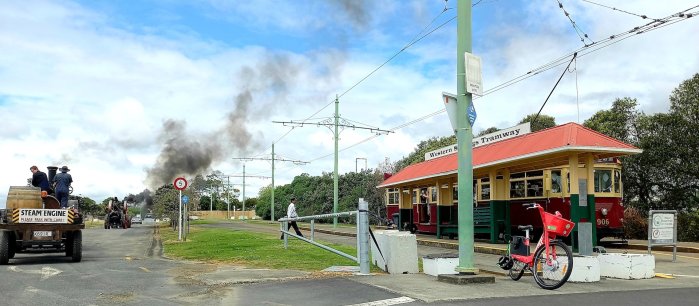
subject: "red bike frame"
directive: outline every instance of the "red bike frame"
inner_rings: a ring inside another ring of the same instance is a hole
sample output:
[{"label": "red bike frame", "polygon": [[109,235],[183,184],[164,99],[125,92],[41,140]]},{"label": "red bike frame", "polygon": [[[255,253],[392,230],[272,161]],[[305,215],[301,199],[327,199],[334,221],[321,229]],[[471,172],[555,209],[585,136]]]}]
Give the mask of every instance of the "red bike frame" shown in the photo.
[{"label": "red bike frame", "polygon": [[[550,254],[550,240],[557,238],[556,234],[552,233],[551,234],[548,230],[544,230],[543,233],[534,250],[537,250],[542,244],[545,245],[545,248],[547,264],[551,264],[551,261],[556,259],[557,254]],[[520,255],[512,254],[511,257],[515,260],[519,261],[531,267],[533,263],[534,259],[534,252],[530,252],[529,251],[530,255]],[[544,229],[546,229],[552,224],[547,224],[546,219],[544,216],[545,211],[541,205],[537,204],[533,208],[538,208],[543,225]],[[530,242],[529,231],[528,228],[525,232],[525,239],[524,243],[529,250]],[[561,214],[556,210],[556,216],[561,216]]]}]

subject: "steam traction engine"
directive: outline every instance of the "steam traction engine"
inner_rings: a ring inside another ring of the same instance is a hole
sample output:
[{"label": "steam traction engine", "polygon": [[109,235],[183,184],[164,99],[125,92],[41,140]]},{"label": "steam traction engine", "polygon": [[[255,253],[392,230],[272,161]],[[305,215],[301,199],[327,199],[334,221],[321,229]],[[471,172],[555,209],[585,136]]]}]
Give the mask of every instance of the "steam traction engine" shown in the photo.
[{"label": "steam traction engine", "polygon": [[128,206],[126,200],[120,202],[117,197],[110,200],[106,209],[106,213],[104,225],[105,229],[117,228],[121,228],[125,229],[131,227],[130,220],[128,216]]},{"label": "steam traction engine", "polygon": [[[82,230],[84,226],[83,219],[78,210],[79,201],[72,200],[68,203],[74,206],[61,210],[59,201],[39,188],[27,186],[11,186],[8,193],[5,211],[0,209],[0,265],[8,264],[10,259],[14,258],[16,253],[29,252],[53,252],[65,250],[65,255],[71,258],[74,263],[82,260]],[[56,174],[57,167],[48,167],[50,182]]]}]

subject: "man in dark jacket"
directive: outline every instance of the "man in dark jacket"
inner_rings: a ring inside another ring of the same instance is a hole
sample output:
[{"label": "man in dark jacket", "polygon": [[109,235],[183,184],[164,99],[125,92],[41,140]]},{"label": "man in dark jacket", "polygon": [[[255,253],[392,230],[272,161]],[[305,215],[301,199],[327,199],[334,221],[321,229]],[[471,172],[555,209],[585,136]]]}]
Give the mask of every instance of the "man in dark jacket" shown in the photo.
[{"label": "man in dark jacket", "polygon": [[61,208],[68,208],[68,198],[70,186],[73,181],[71,175],[67,173],[70,169],[66,166],[62,166],[59,171],[62,171],[54,176],[53,181],[55,184],[55,190],[57,199],[60,201]]},{"label": "man in dark jacket", "polygon": [[48,193],[50,192],[50,188],[48,179],[47,174],[39,170],[37,166],[31,166],[29,170],[33,173],[31,185],[35,187],[39,187],[42,191],[46,191]]}]

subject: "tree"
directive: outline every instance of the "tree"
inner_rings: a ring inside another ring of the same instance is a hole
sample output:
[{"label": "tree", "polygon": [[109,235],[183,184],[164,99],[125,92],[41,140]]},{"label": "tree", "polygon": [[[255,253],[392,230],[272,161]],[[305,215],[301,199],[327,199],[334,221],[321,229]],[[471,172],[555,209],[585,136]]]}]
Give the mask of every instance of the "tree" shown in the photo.
[{"label": "tree", "polygon": [[496,127],[491,127],[484,130],[481,130],[477,135],[477,136],[481,136],[492,133],[499,131],[499,130],[501,130]]},{"label": "tree", "polygon": [[167,184],[162,186],[157,189],[153,198],[153,204],[154,202],[153,211],[157,217],[167,216],[171,219],[177,219],[179,212],[179,192],[175,190],[173,184]]},{"label": "tree", "polygon": [[643,114],[636,110],[638,104],[636,100],[625,96],[625,98],[617,99],[613,102],[611,109],[599,111],[587,120],[586,119],[583,125],[604,134],[615,138],[621,141],[633,144],[637,143],[638,136],[636,119]]},{"label": "tree", "polygon": [[522,124],[527,122],[531,122],[531,131],[534,132],[548,128],[555,127],[556,125],[555,118],[544,114],[539,115],[535,122],[532,122],[537,115],[538,114],[530,114],[523,118],[518,124]]},{"label": "tree", "polygon": [[395,171],[397,172],[410,165],[424,161],[424,156],[427,152],[451,145],[456,144],[456,135],[440,137],[433,137],[425,141],[421,141],[418,145],[415,150],[406,157],[396,162]]}]

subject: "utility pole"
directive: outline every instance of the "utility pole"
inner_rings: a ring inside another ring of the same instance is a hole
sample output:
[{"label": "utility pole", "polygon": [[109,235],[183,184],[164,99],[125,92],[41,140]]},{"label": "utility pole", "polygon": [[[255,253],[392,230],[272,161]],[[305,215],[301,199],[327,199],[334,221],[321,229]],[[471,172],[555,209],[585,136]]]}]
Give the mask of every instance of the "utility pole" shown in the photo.
[{"label": "utility pole", "polygon": [[[271,180],[272,178],[271,203],[271,210],[270,208],[271,216],[271,221],[275,221],[274,208],[275,201],[274,194],[274,190],[275,186],[274,182],[275,170],[275,161],[292,162],[297,165],[308,164],[309,162],[302,161],[298,160],[294,160],[282,158],[276,158],[274,150],[274,142],[272,145],[272,154],[271,158],[249,158],[251,157],[233,158],[234,159],[244,161],[262,160],[267,161],[272,161],[272,175]],[[245,180],[245,164],[243,164],[244,168],[243,176],[243,180]],[[243,190],[243,198],[245,192]],[[261,177],[262,178],[270,178],[268,177]],[[253,177],[252,175],[247,177]],[[257,176],[255,177],[259,177],[261,176]]]},{"label": "utility pole", "polygon": [[223,174],[225,175],[215,175],[220,178],[225,177],[227,180],[226,188],[227,206],[228,211],[227,214],[228,219],[230,219],[230,195],[232,188],[230,187],[237,185],[242,185],[238,183],[231,184],[230,181],[230,177],[237,177],[235,176],[227,175]]},{"label": "utility pole", "polygon": [[[273,123],[280,123],[286,126],[301,127],[305,125],[309,125],[324,126],[330,129],[334,134],[334,174],[333,178],[334,186],[334,192],[333,213],[338,213],[339,192],[338,188],[339,178],[338,174],[339,142],[339,134],[346,128],[369,130],[371,132],[379,134],[386,134],[391,133],[394,131],[380,129],[376,127],[358,125],[353,121],[341,118],[339,114],[339,97],[336,95],[335,102],[335,111],[334,116],[318,122],[294,121],[294,120],[285,122],[273,121]],[[337,228],[337,222],[338,218],[334,216],[333,223],[333,227]]]},{"label": "utility pole", "polygon": [[462,274],[477,274],[478,270],[474,265],[474,238],[473,215],[473,201],[472,142],[472,131],[467,115],[467,111],[472,101],[472,94],[466,91],[466,81],[465,52],[472,52],[471,6],[472,0],[458,0],[457,7],[457,118],[458,172],[457,176],[458,184],[458,220],[459,264],[455,269]]},{"label": "utility pole", "polygon": [[[334,192],[333,213],[338,213],[339,191],[339,184],[338,165],[338,161],[339,153],[338,155],[339,136],[339,132],[338,128],[339,122],[339,99],[336,94],[335,105],[334,128],[334,177],[333,175]],[[333,227],[336,228],[337,226],[338,217],[333,217]]]}]

